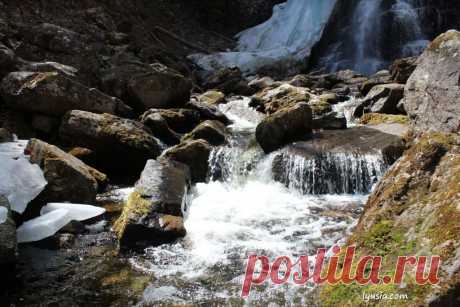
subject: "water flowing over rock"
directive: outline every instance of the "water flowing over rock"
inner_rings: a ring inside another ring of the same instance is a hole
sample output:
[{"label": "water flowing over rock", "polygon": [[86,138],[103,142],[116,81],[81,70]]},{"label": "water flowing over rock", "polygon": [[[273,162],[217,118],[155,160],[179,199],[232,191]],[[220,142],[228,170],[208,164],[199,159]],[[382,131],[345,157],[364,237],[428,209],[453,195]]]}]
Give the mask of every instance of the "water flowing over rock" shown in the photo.
[{"label": "water flowing over rock", "polygon": [[380,155],[355,155],[348,153],[323,153],[308,159],[304,157],[290,154],[277,156],[274,161],[274,169],[275,177],[274,179],[285,184],[290,188],[305,194],[367,194],[382,176],[388,167]]},{"label": "water flowing over rock", "polygon": [[395,59],[420,54],[427,45],[430,39],[437,34],[450,28],[458,26],[458,21],[450,16],[452,10],[444,9],[455,4],[446,4],[450,1],[440,1],[436,3],[430,1],[406,0],[379,0],[375,1],[361,0],[338,0],[334,11],[325,28],[320,42],[313,48],[310,67],[323,68],[332,71],[346,68],[350,68],[368,74],[372,74],[378,70],[386,67]]},{"label": "water flowing over rock", "polygon": [[418,61],[417,67],[406,84],[405,91],[404,106],[416,129],[423,131],[431,130],[448,133],[449,132],[460,132],[460,78],[459,74],[460,68],[460,32],[453,30],[445,33],[436,38],[428,47]]}]

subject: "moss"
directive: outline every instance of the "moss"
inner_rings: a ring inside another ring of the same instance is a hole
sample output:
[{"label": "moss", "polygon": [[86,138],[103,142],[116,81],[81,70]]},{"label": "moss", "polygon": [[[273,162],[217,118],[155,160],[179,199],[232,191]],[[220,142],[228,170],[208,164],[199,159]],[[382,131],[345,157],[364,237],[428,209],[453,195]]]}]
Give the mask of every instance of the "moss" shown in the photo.
[{"label": "moss", "polygon": [[380,114],[378,113],[367,113],[363,115],[363,116],[360,120],[360,124],[367,125],[376,125],[386,123],[396,123],[404,125],[408,125],[409,124],[409,120],[407,116],[401,115]]},{"label": "moss", "polygon": [[141,216],[149,214],[151,210],[154,203],[142,197],[141,193],[135,191],[131,193],[126,204],[123,209],[123,212],[115,223],[113,228],[120,239],[124,231],[126,226],[130,219],[130,216]]},{"label": "moss", "polygon": [[149,283],[150,281],[150,277],[135,273],[136,272],[129,268],[125,268],[120,271],[114,273],[104,277],[100,281],[102,288],[118,288],[129,289],[130,292],[135,295],[141,295]]}]

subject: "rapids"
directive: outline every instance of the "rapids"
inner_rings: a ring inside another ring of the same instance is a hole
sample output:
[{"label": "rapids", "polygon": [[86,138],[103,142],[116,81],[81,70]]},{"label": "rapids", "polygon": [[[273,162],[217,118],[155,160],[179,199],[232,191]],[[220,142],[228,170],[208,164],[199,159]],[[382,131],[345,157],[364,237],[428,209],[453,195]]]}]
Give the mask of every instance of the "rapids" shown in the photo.
[{"label": "rapids", "polygon": [[[144,292],[142,300],[139,304],[182,303],[209,304],[229,302],[242,303],[240,295],[246,260],[251,253],[263,254],[272,258],[279,255],[297,257],[301,255],[314,255],[319,247],[329,247],[344,240],[357,221],[370,186],[361,187],[361,194],[334,194],[314,195],[306,185],[299,176],[299,169],[286,164],[287,176],[291,176],[297,184],[284,184],[274,180],[272,170],[274,157],[282,151],[265,156],[255,141],[254,132],[257,124],[263,116],[248,107],[249,99],[240,97],[219,108],[235,123],[231,126],[233,138],[229,145],[215,148],[210,158],[210,182],[197,184],[189,194],[185,214],[186,237],[174,244],[145,249],[145,254],[130,258],[130,264],[137,270],[153,275],[154,279]],[[295,286],[272,287],[268,286],[255,287],[248,302],[262,304],[275,303],[279,305],[294,303],[307,304],[312,285],[303,287]],[[370,161],[383,168],[373,175],[380,176],[384,166],[378,163],[379,156],[359,158],[350,164],[339,180],[351,180],[357,165]],[[310,162],[299,157],[291,157],[307,168]]]}]

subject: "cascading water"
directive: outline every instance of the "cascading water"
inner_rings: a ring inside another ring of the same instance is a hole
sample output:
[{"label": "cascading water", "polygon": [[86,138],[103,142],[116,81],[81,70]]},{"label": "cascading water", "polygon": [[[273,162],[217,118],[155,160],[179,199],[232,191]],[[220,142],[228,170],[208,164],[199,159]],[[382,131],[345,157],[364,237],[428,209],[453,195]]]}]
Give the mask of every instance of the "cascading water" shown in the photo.
[{"label": "cascading water", "polygon": [[[261,114],[248,107],[249,98],[238,98],[219,108],[235,122],[231,127],[233,136],[228,145],[214,148],[210,158],[210,182],[197,184],[191,191],[185,221],[188,236],[174,244],[147,249],[144,255],[131,258],[130,262],[134,268],[153,275],[154,279],[144,292],[140,306],[177,303],[210,304],[243,304],[240,294],[247,257],[254,252],[273,258],[282,254],[295,258],[301,255],[314,255],[318,247],[330,247],[347,236],[359,217],[366,196],[359,194],[316,195],[302,193],[311,191],[307,188],[309,183],[295,165],[301,165],[305,171],[309,162],[292,157],[297,163],[283,162],[286,176],[297,183],[288,185],[274,180],[273,165],[277,156],[285,152],[279,151],[265,156],[255,140],[254,132],[257,124],[262,118]],[[336,192],[352,190],[354,176],[369,183],[364,186],[357,184],[355,189],[368,192],[370,185],[384,171],[370,156],[357,159],[350,157],[330,162],[339,165],[345,163],[338,185],[343,187]],[[307,304],[312,284],[302,287],[285,285],[280,287],[255,287],[247,303],[256,303],[260,305],[297,303],[301,305]],[[319,183],[325,175],[319,172],[314,174]],[[365,168],[375,167],[375,171],[366,172]],[[359,173],[351,173],[350,168]]]},{"label": "cascading water", "polygon": [[424,5],[427,1],[419,0],[392,0],[388,1],[380,0],[343,0],[337,2],[337,6],[335,11],[324,30],[322,38],[314,48],[310,62],[311,68],[324,68],[328,71],[335,71],[343,69],[351,69],[369,75],[381,69],[387,68],[393,59],[420,54],[427,45],[429,41],[423,30],[421,14],[425,11]]}]

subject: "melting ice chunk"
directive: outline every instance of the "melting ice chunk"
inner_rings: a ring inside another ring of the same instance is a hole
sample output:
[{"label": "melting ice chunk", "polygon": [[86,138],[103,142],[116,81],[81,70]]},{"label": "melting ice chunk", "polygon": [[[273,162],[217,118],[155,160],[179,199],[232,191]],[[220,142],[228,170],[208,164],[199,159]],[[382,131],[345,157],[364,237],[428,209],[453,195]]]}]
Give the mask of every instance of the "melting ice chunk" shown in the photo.
[{"label": "melting ice chunk", "polygon": [[20,156],[16,159],[17,152],[7,150],[12,147],[3,146],[0,150],[0,193],[8,198],[11,206],[11,209],[19,213],[23,213],[29,202],[36,198],[45,187],[47,183],[44,177],[43,172],[38,165],[31,164],[25,156]]},{"label": "melting ice chunk", "polygon": [[8,214],[8,209],[4,207],[0,207],[0,224],[2,224],[7,220]]},{"label": "melting ice chunk", "polygon": [[106,209],[98,207],[89,205],[78,204],[62,203],[49,203],[41,209],[40,215],[44,215],[55,210],[65,209],[69,212],[69,216],[70,220],[83,221],[100,215],[104,213]]},{"label": "melting ice chunk", "polygon": [[58,209],[45,214],[41,216],[34,219],[28,221],[21,225],[17,230],[17,237],[18,243],[21,243],[38,241],[53,235],[59,230],[70,222],[71,220],[69,217],[69,211],[65,209]]}]

